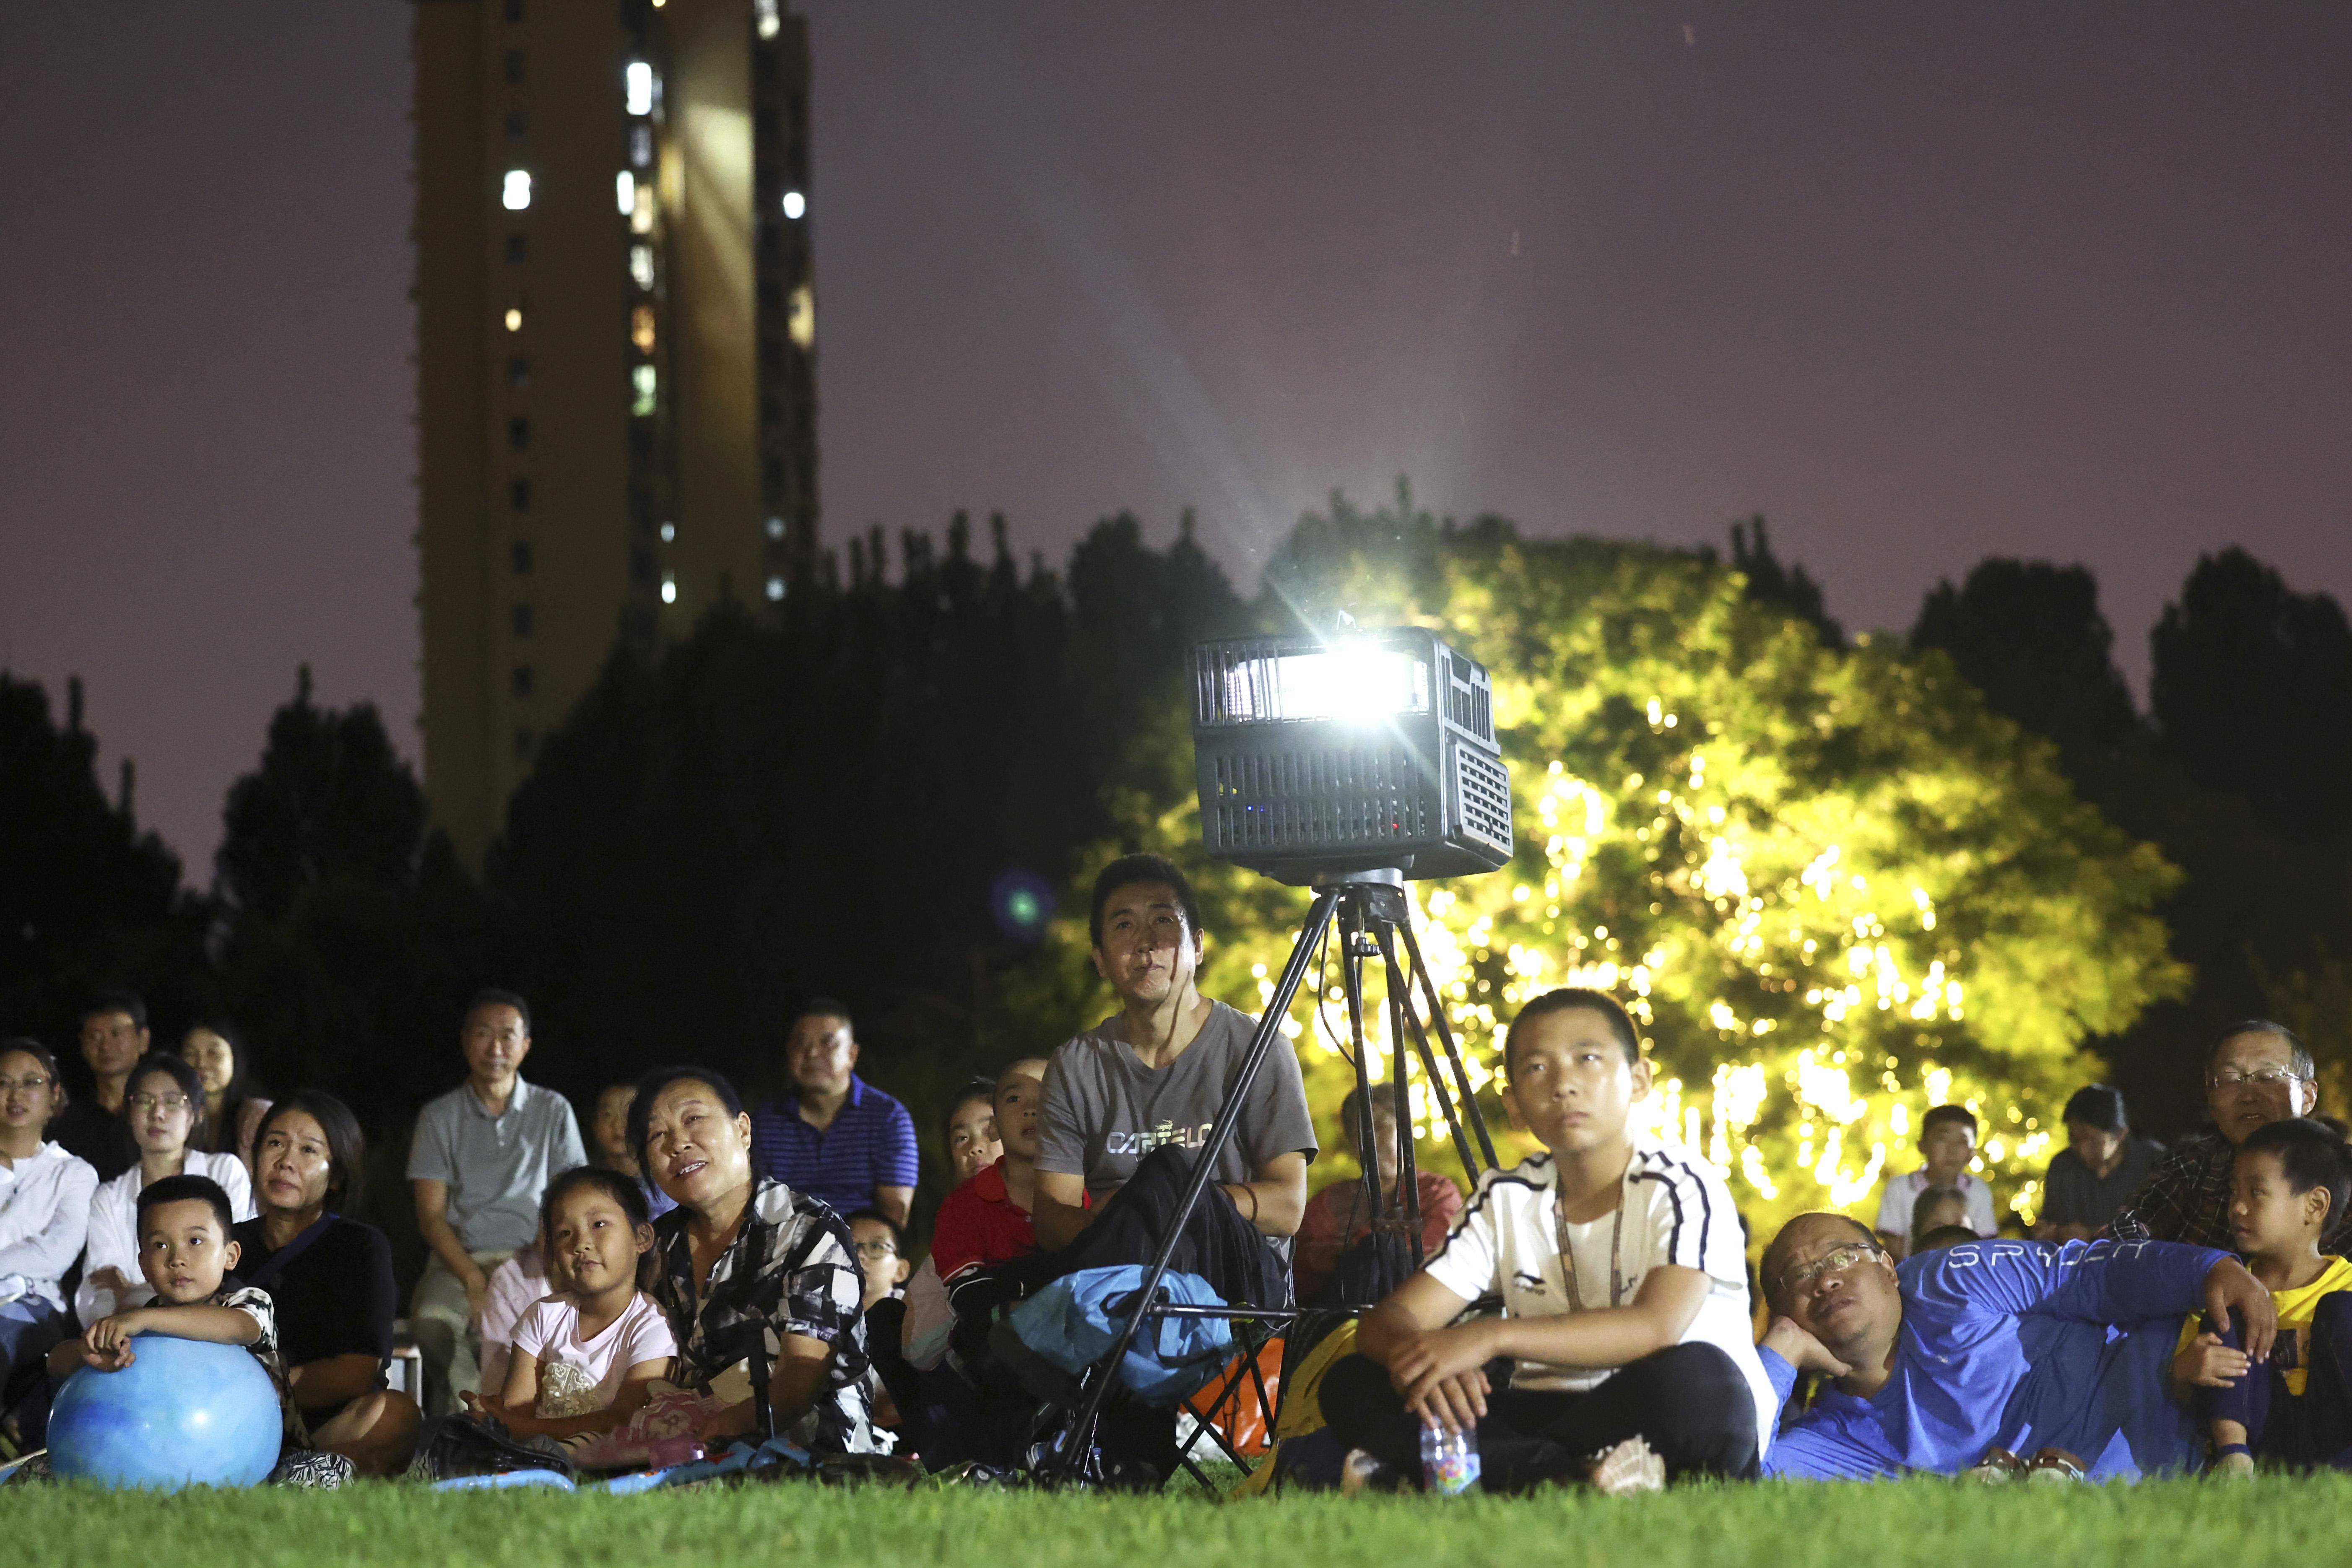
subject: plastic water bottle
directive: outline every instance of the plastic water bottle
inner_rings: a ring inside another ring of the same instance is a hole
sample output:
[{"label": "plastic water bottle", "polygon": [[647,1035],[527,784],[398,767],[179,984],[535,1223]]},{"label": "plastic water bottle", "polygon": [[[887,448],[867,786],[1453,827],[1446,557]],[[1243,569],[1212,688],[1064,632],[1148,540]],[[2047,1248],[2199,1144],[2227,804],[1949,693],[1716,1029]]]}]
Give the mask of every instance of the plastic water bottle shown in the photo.
[{"label": "plastic water bottle", "polygon": [[1420,1442],[1424,1490],[1439,1496],[1459,1496],[1476,1489],[1480,1475],[1480,1457],[1474,1431],[1453,1431],[1440,1425],[1423,1424]]}]

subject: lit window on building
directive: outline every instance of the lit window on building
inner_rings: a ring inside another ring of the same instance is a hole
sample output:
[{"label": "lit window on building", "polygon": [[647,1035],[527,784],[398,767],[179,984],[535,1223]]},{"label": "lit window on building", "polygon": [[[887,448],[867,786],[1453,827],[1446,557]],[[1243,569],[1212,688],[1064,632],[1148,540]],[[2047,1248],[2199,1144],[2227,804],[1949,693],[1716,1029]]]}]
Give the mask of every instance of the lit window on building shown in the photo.
[{"label": "lit window on building", "polygon": [[787,321],[787,331],[793,342],[803,351],[810,350],[814,341],[814,298],[812,287],[804,283],[793,289]]},{"label": "lit window on building", "polygon": [[506,210],[520,211],[528,208],[530,203],[532,181],[530,172],[522,170],[509,170],[504,175],[501,199]]},{"label": "lit window on building", "polygon": [[617,173],[615,180],[616,204],[618,212],[625,216],[633,215],[635,208],[637,182],[632,172],[625,170]]},{"label": "lit window on building", "polygon": [[528,574],[532,570],[533,563],[532,546],[529,541],[513,541],[511,548],[512,570],[519,575]]},{"label": "lit window on building", "polygon": [[646,182],[635,184],[634,207],[631,216],[631,228],[635,234],[644,235],[652,233],[656,215],[656,204],[652,183]]},{"label": "lit window on building", "polygon": [[533,632],[534,618],[532,606],[527,603],[519,603],[512,606],[511,620],[513,634],[518,637],[528,637]]},{"label": "lit window on building", "polygon": [[625,77],[626,110],[630,115],[644,116],[652,113],[654,92],[654,75],[650,64],[641,61],[632,61],[625,67]]},{"label": "lit window on building", "polygon": [[674,604],[677,601],[678,594],[676,574],[667,573],[663,576],[660,591],[662,601],[666,604]]},{"label": "lit window on building", "polygon": [[797,190],[791,190],[784,193],[782,198],[782,210],[786,219],[798,220],[803,216],[808,206],[803,193]]},{"label": "lit window on building", "polygon": [[784,520],[780,517],[771,517],[766,519],[764,527],[767,538],[779,542],[784,538],[785,530]]},{"label": "lit window on building", "polygon": [[762,39],[772,39],[780,32],[781,25],[777,0],[754,0],[758,36]]},{"label": "lit window on building", "polygon": [[656,314],[652,307],[640,305],[632,311],[631,340],[639,351],[649,354],[653,352],[656,340]]},{"label": "lit window on building", "polygon": [[513,667],[511,674],[511,690],[516,698],[529,698],[533,693],[533,668],[527,664],[520,664]]},{"label": "lit window on building", "polygon": [[520,330],[523,320],[523,314],[520,308],[510,308],[504,313],[504,324],[507,330],[513,332]]},{"label": "lit window on building", "polygon": [[631,134],[631,161],[634,166],[642,169],[650,167],[653,156],[653,137],[650,126],[641,124],[633,129]]},{"label": "lit window on building", "polygon": [[655,279],[653,249],[650,246],[637,245],[631,247],[629,257],[630,274],[639,288],[649,291],[653,288]]},{"label": "lit window on building", "polygon": [[780,576],[770,576],[766,580],[766,596],[770,601],[781,601],[785,595],[785,580]]},{"label": "lit window on building", "polygon": [[667,544],[675,541],[677,529],[674,523],[665,522],[660,527],[658,531],[661,541]]},{"label": "lit window on building", "polygon": [[632,411],[633,414],[639,417],[650,416],[656,412],[657,387],[656,368],[648,364],[636,366],[632,376],[635,396]]}]

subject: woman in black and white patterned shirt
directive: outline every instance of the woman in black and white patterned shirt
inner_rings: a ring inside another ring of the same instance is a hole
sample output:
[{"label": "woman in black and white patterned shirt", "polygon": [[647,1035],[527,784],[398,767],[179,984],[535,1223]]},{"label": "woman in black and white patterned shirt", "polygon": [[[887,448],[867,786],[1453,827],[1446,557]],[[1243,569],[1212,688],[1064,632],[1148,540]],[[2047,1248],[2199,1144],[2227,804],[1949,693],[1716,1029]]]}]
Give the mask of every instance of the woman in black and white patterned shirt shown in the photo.
[{"label": "woman in black and white patterned shirt", "polygon": [[879,1449],[862,1379],[867,1365],[861,1317],[862,1281],[847,1226],[827,1205],[751,1171],[750,1120],[734,1088],[722,1075],[696,1066],[657,1069],[642,1079],[631,1113],[630,1139],[646,1174],[678,1207],[655,1222],[656,1270],[649,1292],[669,1317],[678,1347],[680,1382],[739,1396],[706,1421],[702,1439],[712,1449],[754,1433],[758,1422],[746,1364],[767,1364],[774,1430],[817,1452],[868,1453]]}]

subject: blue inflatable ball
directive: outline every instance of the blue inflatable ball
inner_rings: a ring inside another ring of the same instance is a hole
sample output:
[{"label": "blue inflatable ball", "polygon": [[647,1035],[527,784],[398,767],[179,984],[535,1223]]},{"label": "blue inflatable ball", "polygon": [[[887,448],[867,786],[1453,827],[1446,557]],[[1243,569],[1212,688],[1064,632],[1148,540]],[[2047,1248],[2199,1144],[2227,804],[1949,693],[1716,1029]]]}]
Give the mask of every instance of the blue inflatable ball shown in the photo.
[{"label": "blue inflatable ball", "polygon": [[140,1488],[175,1490],[185,1486],[248,1487],[265,1480],[278,1460],[282,1428],[279,1401],[272,1380],[248,1350],[242,1347],[143,1333],[131,1341],[132,1364],[117,1372],[100,1372],[85,1366],[71,1375],[55,1399],[48,1427],[50,1463],[55,1476],[117,1489]]}]

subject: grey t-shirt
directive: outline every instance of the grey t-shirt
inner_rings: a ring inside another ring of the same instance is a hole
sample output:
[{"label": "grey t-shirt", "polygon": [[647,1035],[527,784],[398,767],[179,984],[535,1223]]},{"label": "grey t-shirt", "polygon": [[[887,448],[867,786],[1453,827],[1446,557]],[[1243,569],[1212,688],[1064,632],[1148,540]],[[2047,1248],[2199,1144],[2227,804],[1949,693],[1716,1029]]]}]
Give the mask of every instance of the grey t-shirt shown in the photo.
[{"label": "grey t-shirt", "polygon": [[[1244,1059],[1257,1021],[1223,1003],[1212,1002],[1212,1013],[1194,1039],[1169,1067],[1147,1067],[1119,1035],[1118,1014],[1061,1045],[1051,1057],[1045,1076],[1038,1170],[1085,1176],[1089,1192],[1100,1197],[1127,1181],[1143,1156],[1167,1144],[1195,1150],[1202,1146]],[[1218,1160],[1214,1179],[1229,1185],[1249,1181],[1258,1168],[1281,1155],[1303,1151],[1311,1161],[1318,1149],[1297,1055],[1289,1041],[1277,1038],[1258,1072],[1236,1131]]]},{"label": "grey t-shirt", "polygon": [[514,1251],[527,1245],[538,1232],[541,1197],[552,1176],[587,1163],[573,1108],[560,1092],[519,1081],[502,1115],[493,1118],[466,1084],[426,1103],[418,1116],[406,1173],[408,1180],[439,1180],[448,1186],[446,1216],[461,1244],[471,1253]]},{"label": "grey t-shirt", "polygon": [[2118,1164],[2105,1178],[2099,1177],[2069,1149],[2061,1150],[2053,1159],[2046,1173],[2044,1202],[2039,1218],[2042,1223],[2083,1225],[2095,1230],[2106,1225],[2129,1200],[2166,1152],[2163,1144],[2127,1134]]}]

